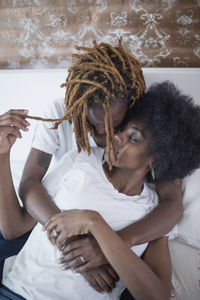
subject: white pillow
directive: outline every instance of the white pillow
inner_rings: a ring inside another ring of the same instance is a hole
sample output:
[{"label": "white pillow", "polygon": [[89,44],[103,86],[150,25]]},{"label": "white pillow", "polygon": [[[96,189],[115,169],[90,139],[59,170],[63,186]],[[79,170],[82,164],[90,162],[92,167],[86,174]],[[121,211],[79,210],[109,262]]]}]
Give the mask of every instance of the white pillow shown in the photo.
[{"label": "white pillow", "polygon": [[200,169],[198,169],[190,176],[186,177],[183,181],[183,197],[184,213],[182,218],[179,222],[177,226],[177,233],[178,235],[177,239],[187,244],[200,249]]},{"label": "white pillow", "polygon": [[172,276],[172,285],[174,289],[173,293],[174,297],[171,297],[171,300],[200,300],[199,278],[199,274],[200,258],[198,249],[182,243],[176,240],[171,240],[173,241],[169,241],[169,249],[172,261],[172,269],[173,267]]}]

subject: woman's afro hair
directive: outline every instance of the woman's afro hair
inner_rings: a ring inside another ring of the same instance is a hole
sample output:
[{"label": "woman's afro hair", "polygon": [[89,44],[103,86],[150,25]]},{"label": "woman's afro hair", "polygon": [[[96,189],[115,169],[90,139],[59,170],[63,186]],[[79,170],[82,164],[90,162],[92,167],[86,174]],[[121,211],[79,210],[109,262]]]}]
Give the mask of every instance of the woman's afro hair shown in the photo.
[{"label": "woman's afro hair", "polygon": [[[170,181],[178,178],[182,178],[189,174],[191,174],[195,169],[200,167],[200,107],[194,103],[191,97],[186,95],[183,95],[174,84],[168,81],[161,83],[153,84],[142,98],[136,102],[134,106],[129,112],[125,121],[135,120],[140,121],[150,131],[151,141],[147,150],[150,155],[156,152],[156,156],[152,166],[153,166],[155,173],[155,181]],[[153,181],[149,173],[146,180]]]}]

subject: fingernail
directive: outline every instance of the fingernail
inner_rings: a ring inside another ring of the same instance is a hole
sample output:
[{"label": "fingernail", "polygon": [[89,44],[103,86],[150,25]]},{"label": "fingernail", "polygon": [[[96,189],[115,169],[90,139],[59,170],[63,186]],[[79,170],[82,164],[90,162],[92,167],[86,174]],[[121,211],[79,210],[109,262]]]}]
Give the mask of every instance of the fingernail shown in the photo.
[{"label": "fingernail", "polygon": [[24,110],[24,113],[28,114],[28,110]]},{"label": "fingernail", "polygon": [[26,121],[25,122],[27,126],[30,126],[30,123]]},{"label": "fingernail", "polygon": [[64,270],[69,269],[69,267],[66,263],[62,265],[62,269]]},{"label": "fingernail", "polygon": [[64,262],[63,258],[59,258],[59,262],[60,264],[64,263]]},{"label": "fingernail", "polygon": [[28,131],[29,130],[26,126],[24,129],[24,131]]},{"label": "fingernail", "polygon": [[73,268],[71,268],[71,271],[74,273],[76,273],[76,270]]}]

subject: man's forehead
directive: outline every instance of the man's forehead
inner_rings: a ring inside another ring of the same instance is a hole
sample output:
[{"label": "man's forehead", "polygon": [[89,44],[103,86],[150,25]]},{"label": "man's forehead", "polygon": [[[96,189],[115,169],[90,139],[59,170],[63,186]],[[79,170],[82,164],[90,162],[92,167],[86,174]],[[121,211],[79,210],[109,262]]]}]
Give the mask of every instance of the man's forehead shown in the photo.
[{"label": "man's forehead", "polygon": [[[87,111],[87,116],[88,120],[95,123],[96,124],[103,124],[104,122],[105,117],[105,113],[104,109],[102,105],[97,105],[96,104],[88,106]],[[110,102],[110,111],[112,115],[112,118],[113,124],[117,123],[117,124],[122,121],[124,117],[127,110],[127,106],[121,104],[121,101]]]}]

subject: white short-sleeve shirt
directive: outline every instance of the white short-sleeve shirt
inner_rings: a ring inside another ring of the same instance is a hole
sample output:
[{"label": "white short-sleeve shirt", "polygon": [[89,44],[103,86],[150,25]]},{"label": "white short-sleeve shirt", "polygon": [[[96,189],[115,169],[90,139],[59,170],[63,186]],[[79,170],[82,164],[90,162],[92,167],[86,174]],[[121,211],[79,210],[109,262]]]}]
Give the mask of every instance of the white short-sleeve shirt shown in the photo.
[{"label": "white short-sleeve shirt", "polygon": [[[53,161],[56,162],[66,153],[72,150],[76,150],[77,148],[75,137],[73,130],[73,123],[71,126],[67,121],[63,121],[58,127],[58,129],[51,129],[55,123],[51,122],[40,122],[36,128],[33,140],[32,147],[47,153],[53,155]],[[51,105],[47,106],[45,111],[41,115],[46,118],[57,119],[61,118],[65,115],[66,109],[64,99],[56,99]],[[89,134],[89,142],[92,147],[96,146],[96,144],[92,137]]]}]

